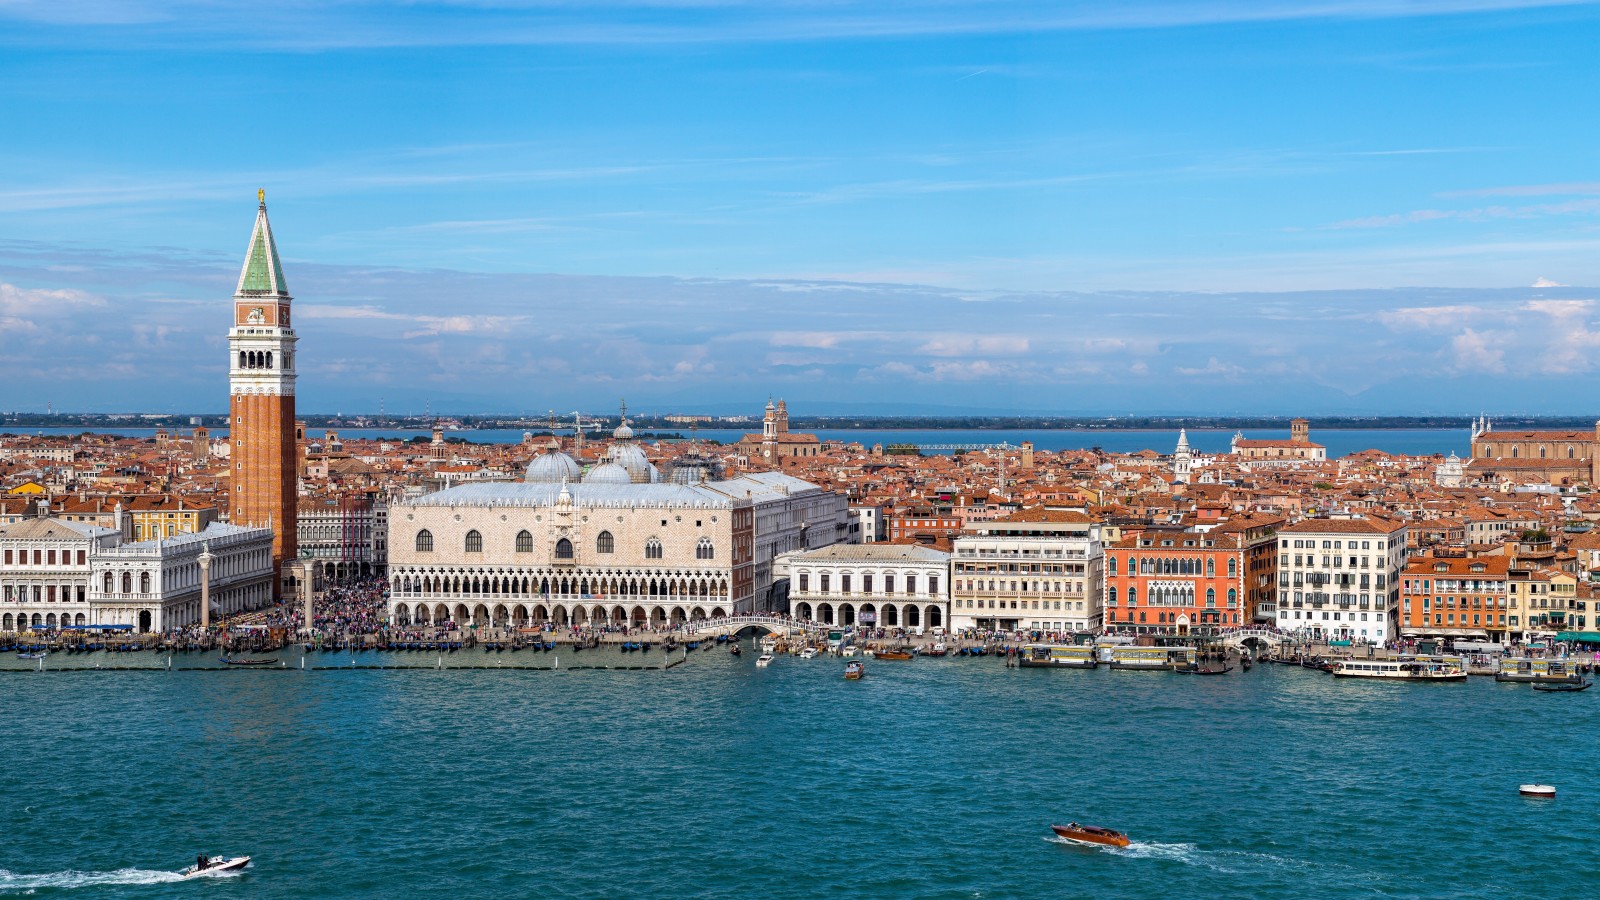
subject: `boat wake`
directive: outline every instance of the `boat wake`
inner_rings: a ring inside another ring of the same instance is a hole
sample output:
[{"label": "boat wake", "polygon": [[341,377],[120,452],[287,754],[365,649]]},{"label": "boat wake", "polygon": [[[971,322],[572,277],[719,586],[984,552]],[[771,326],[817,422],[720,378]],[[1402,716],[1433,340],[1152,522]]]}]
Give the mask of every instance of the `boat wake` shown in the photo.
[{"label": "boat wake", "polygon": [[149,885],[178,882],[184,880],[177,872],[126,868],[113,871],[99,872],[89,872],[72,870],[42,874],[19,874],[0,869],[0,894],[20,892],[31,892],[42,889],[67,889],[85,887],[127,885]]},{"label": "boat wake", "polygon": [[[1283,873],[1287,870],[1302,869],[1306,864],[1302,861],[1270,854],[1233,850],[1204,850],[1194,844],[1133,841],[1127,848],[1087,848],[1123,858],[1174,862],[1197,867],[1224,874],[1267,875]],[[1058,837],[1050,837],[1045,840],[1068,846],[1082,846]]]}]

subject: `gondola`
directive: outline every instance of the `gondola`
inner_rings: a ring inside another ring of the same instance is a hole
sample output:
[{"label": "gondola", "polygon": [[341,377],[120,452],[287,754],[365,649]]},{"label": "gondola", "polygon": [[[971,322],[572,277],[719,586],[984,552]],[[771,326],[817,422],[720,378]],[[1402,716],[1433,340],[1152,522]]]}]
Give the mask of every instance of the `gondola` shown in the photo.
[{"label": "gondola", "polygon": [[281,660],[274,658],[251,658],[235,659],[225,656],[221,656],[218,661],[224,664],[232,666],[264,666],[281,664]]},{"label": "gondola", "polygon": [[1232,671],[1234,667],[1228,666],[1222,669],[1181,668],[1176,670],[1179,674],[1200,675],[1223,675]]}]

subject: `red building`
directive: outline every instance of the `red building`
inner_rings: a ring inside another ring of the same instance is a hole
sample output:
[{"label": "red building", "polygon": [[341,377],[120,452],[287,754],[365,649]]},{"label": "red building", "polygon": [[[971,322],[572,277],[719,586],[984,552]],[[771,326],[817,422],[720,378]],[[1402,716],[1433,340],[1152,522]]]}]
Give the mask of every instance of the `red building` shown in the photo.
[{"label": "red building", "polygon": [[1105,550],[1104,624],[1108,630],[1152,634],[1188,635],[1246,626],[1259,617],[1271,618],[1276,575],[1276,527],[1283,522],[1278,517],[1242,516],[1207,530],[1150,530],[1130,535]]},{"label": "red building", "polygon": [[229,332],[230,364],[230,503],[231,524],[272,528],[275,596],[282,596],[282,565],[297,555],[297,466],[295,412],[295,335],[291,325],[291,300],[268,219],[263,193],[258,193],[259,207],[246,258],[235,293],[233,326]]}]

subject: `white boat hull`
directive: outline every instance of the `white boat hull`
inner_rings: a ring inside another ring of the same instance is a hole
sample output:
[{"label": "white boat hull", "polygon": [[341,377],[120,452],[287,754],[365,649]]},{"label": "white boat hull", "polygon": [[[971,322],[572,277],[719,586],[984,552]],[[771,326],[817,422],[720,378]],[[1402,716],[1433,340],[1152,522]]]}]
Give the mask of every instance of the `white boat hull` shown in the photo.
[{"label": "white boat hull", "polygon": [[252,857],[244,856],[224,860],[212,864],[203,869],[198,869],[192,866],[182,872],[184,878],[205,877],[221,874],[237,872],[249,865]]}]

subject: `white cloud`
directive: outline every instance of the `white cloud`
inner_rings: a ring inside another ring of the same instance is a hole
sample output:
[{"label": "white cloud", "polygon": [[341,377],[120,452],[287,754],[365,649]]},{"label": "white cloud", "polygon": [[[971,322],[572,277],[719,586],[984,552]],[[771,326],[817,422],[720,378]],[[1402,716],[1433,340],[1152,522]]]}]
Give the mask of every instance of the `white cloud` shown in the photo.
[{"label": "white cloud", "polygon": [[1457,373],[1481,373],[1500,374],[1506,371],[1504,350],[1494,346],[1497,339],[1492,335],[1466,329],[1452,339],[1450,345],[1453,370]]},{"label": "white cloud", "polygon": [[1541,276],[1535,280],[1531,286],[1534,288],[1551,288],[1566,287],[1567,285],[1561,283]]},{"label": "white cloud", "polygon": [[1215,377],[1225,379],[1233,379],[1245,374],[1245,369],[1236,363],[1224,362],[1217,357],[1211,356],[1204,367],[1179,367],[1175,369],[1177,374],[1189,377]]}]

